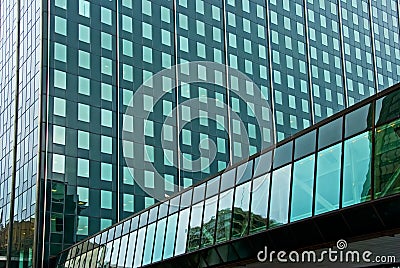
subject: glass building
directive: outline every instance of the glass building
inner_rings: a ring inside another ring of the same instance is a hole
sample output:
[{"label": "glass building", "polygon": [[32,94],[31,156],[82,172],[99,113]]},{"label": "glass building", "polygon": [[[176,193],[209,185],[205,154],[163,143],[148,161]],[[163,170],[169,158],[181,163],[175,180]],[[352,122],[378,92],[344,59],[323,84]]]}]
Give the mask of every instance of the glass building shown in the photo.
[{"label": "glass building", "polygon": [[[281,143],[212,177],[132,216],[125,220],[83,241],[64,251],[59,255],[57,267],[174,267],[206,267],[253,258],[246,242],[253,241],[252,246],[262,250],[265,243],[280,247],[274,240],[274,230],[280,230],[280,244],[287,247],[298,235],[291,239],[281,233],[310,230],[316,224],[322,233],[317,241],[310,231],[308,243],[327,242],[336,236],[350,238],[356,235],[370,235],[375,232],[400,226],[396,218],[399,212],[400,195],[400,89],[397,85],[391,93],[385,92],[335,115]],[[327,238],[322,222],[335,215],[342,214],[345,222],[352,228],[360,229],[349,232],[336,228],[333,220],[328,233],[332,236]],[[368,223],[370,228],[361,228],[363,221],[381,217],[384,229],[376,222]],[[271,242],[257,236],[272,232]],[[373,205],[377,211],[370,210],[369,205]],[[342,231],[335,234],[336,229]],[[354,214],[361,218],[355,219]],[[316,218],[315,223],[310,220]]]},{"label": "glass building", "polygon": [[[16,265],[41,267],[48,265],[48,260],[63,250],[159,202],[181,190],[233,167],[252,156],[290,138],[307,128],[395,84],[400,81],[399,6],[398,0],[152,0],[28,0],[0,0],[0,146],[0,262]],[[328,209],[325,198],[316,202],[311,211],[309,207],[300,207],[293,217],[275,206],[286,200],[272,200],[272,219],[268,226],[323,213],[353,202],[350,196],[344,201],[333,195]],[[253,229],[262,228],[266,215],[252,215],[245,207],[251,205],[250,199],[231,215],[228,208],[231,196],[213,197],[216,203],[227,202],[227,208],[218,214],[221,226],[230,219],[249,218],[254,224],[242,230],[239,222],[231,237],[239,237]],[[274,157],[274,170],[268,183],[260,181],[260,189],[272,187],[275,192],[291,183],[288,177],[274,185],[274,177],[296,174],[295,163],[286,160],[291,144],[280,148],[282,159]],[[227,234],[214,237],[203,234],[202,222],[191,221],[188,209],[185,216],[194,231],[189,249],[196,250],[196,243],[210,245],[232,238]],[[315,185],[324,192],[324,169],[319,171],[317,162],[316,181],[295,182]],[[338,179],[341,168],[332,164],[333,187],[343,188]],[[250,180],[253,170],[247,164],[242,171]],[[227,189],[234,186],[232,174],[227,177]],[[333,148],[338,162],[344,149]],[[325,162],[316,155],[303,165],[311,165],[314,160]],[[387,190],[383,185],[378,192],[385,196]],[[301,201],[305,192],[293,196]],[[203,205],[194,208],[203,214]],[[159,77],[166,70],[171,71],[167,76]],[[241,191],[246,192],[251,185],[245,185]],[[368,186],[361,190],[368,196]],[[340,119],[332,129],[338,130]],[[286,202],[280,208],[287,209]]]}]

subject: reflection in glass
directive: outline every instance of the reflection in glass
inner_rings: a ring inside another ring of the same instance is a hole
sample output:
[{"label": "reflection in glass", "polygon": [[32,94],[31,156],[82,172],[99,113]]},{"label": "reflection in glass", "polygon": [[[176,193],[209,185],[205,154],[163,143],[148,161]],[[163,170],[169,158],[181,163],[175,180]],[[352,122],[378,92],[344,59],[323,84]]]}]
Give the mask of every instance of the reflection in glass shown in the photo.
[{"label": "reflection in glass", "polygon": [[240,165],[237,169],[236,180],[236,184],[239,184],[248,181],[252,178],[253,162],[252,160]]},{"label": "reflection in glass", "polygon": [[269,198],[270,178],[270,174],[268,173],[258,178],[253,180],[252,195],[251,207],[250,220],[250,233],[255,233],[264,230],[266,230],[267,226],[268,218],[268,202]]},{"label": "reflection in glass", "polygon": [[197,186],[194,188],[193,201],[192,203],[194,204],[204,199],[205,191],[205,189],[206,183],[202,183],[202,184]]},{"label": "reflection in glass", "polygon": [[376,125],[380,126],[381,125],[387,122],[392,121],[399,118],[400,116],[400,101],[399,103],[400,95],[400,90],[396,90],[396,91],[376,101],[375,110],[375,119]]},{"label": "reflection in glass", "polygon": [[146,234],[146,227],[139,229],[138,232],[136,247],[136,251],[134,253],[134,267],[138,267],[141,266],[143,252],[144,246],[145,232]]},{"label": "reflection in glass", "polygon": [[295,160],[314,152],[315,152],[316,142],[316,130],[312,130],[314,131],[305,134],[297,138],[296,137],[295,143],[294,158]]},{"label": "reflection in glass", "polygon": [[333,210],[339,208],[339,192],[340,180],[341,158],[341,152],[342,144],[340,143],[336,145],[328,148],[318,153],[317,166],[316,184],[315,203],[315,214],[319,214]]},{"label": "reflection in glass", "polygon": [[237,187],[236,188],[234,202],[232,228],[232,238],[242,237],[247,234],[249,226],[249,211],[250,201],[251,181]]},{"label": "reflection in glass", "polygon": [[116,239],[115,241],[114,239],[113,249],[111,257],[111,267],[116,267],[117,262],[118,258],[119,251],[120,245],[121,240],[120,239]]},{"label": "reflection in glass", "polygon": [[291,163],[275,171],[273,171],[272,176],[271,196],[270,207],[270,228],[278,225],[284,224],[288,222],[289,197],[290,188],[291,172]]},{"label": "reflection in glass", "polygon": [[169,258],[173,256],[174,250],[175,236],[176,232],[177,220],[177,213],[173,214],[168,217],[167,228],[166,233],[164,250],[163,259]]},{"label": "reflection in glass", "polygon": [[322,126],[319,128],[318,141],[318,148],[323,148],[332,144],[342,139],[342,121],[343,123],[342,117],[339,118],[327,124]]},{"label": "reflection in glass", "polygon": [[221,176],[221,183],[220,190],[221,192],[234,186],[235,178],[235,176],[236,168],[230,170],[226,172],[224,172]]},{"label": "reflection in glass", "polygon": [[186,249],[187,238],[188,232],[188,228],[190,212],[190,208],[186,208],[188,209],[182,210],[179,214],[179,221],[176,239],[175,254],[175,255],[179,255],[185,253]]},{"label": "reflection in glass", "polygon": [[291,162],[292,158],[293,142],[293,141],[286,143],[278,147],[274,150],[273,167],[276,168]]},{"label": "reflection in glass", "polygon": [[188,251],[192,251],[198,249],[200,245],[201,227],[202,218],[204,201],[193,206],[191,214],[190,225],[188,243]]},{"label": "reflection in glass", "polygon": [[369,129],[372,123],[372,117],[371,104],[362,107],[350,113],[345,116],[345,138]]},{"label": "reflection in glass", "polygon": [[112,254],[113,246],[113,241],[111,241],[107,243],[105,249],[105,255],[104,259],[103,266],[110,266],[111,252]]},{"label": "reflection in glass", "polygon": [[191,189],[189,190],[188,190],[183,193],[181,198],[180,209],[183,209],[189,207],[191,204],[192,194],[193,190]]},{"label": "reflection in glass", "polygon": [[291,205],[290,222],[313,216],[312,215],[313,193],[314,178],[315,158],[316,156],[312,155],[294,163],[292,193]]},{"label": "reflection in glass", "polygon": [[375,157],[374,161],[375,189],[375,196],[377,198],[393,194],[400,192],[400,123],[400,119],[388,124],[377,128],[375,136]]},{"label": "reflection in glass", "polygon": [[254,164],[254,177],[256,177],[270,171],[272,166],[272,151],[270,151],[256,158]]},{"label": "reflection in glass", "polygon": [[217,194],[218,194],[219,188],[220,177],[218,175],[217,177],[212,179],[207,182],[206,194],[206,198],[208,198]]},{"label": "reflection in glass", "polygon": [[117,266],[118,267],[122,267],[124,266],[127,249],[129,237],[129,235],[126,235],[121,238],[120,250],[118,255]]},{"label": "reflection in glass", "polygon": [[343,179],[343,194],[342,198],[343,206],[344,207],[370,200],[371,192],[371,151],[372,147],[371,140],[371,132],[365,132],[344,142],[344,156]]},{"label": "reflection in glass", "polygon": [[143,257],[143,261],[142,265],[150,264],[152,255],[154,238],[155,234],[156,223],[153,223],[148,226],[146,236],[144,252]]},{"label": "reflection in glass", "polygon": [[231,189],[227,191],[220,194],[219,199],[218,211],[217,216],[216,239],[217,243],[225,241],[230,239],[230,233],[231,227],[230,229],[231,223],[232,213],[233,193],[233,189]]},{"label": "reflection in glass", "polygon": [[165,233],[166,223],[166,218],[163,219],[158,221],[157,223],[157,227],[155,239],[153,257],[153,262],[156,262],[161,260],[162,258],[163,246]]},{"label": "reflection in glass", "polygon": [[126,256],[125,267],[132,267],[133,263],[133,258],[135,254],[135,247],[136,243],[137,231],[135,231],[129,234],[127,250]]},{"label": "reflection in glass", "polygon": [[201,247],[206,247],[210,245],[214,244],[214,238],[216,222],[216,216],[218,200],[218,196],[213,196],[215,197],[210,198],[205,201],[205,206],[203,220],[202,232],[201,241]]}]

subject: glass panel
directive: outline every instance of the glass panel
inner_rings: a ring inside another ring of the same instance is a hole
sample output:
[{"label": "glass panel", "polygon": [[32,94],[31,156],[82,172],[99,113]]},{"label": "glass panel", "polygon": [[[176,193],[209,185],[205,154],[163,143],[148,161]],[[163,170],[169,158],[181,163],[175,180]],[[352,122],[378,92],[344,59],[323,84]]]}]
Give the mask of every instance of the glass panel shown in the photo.
[{"label": "glass panel", "polygon": [[231,221],[232,215],[233,193],[233,189],[231,189],[227,191],[220,194],[219,199],[218,211],[217,215],[216,240],[217,243],[225,241],[229,239],[230,239]]},{"label": "glass panel", "polygon": [[126,220],[123,224],[122,236],[123,235],[127,234],[129,233],[131,221],[130,220]]},{"label": "glass panel", "polygon": [[202,220],[203,210],[204,201],[193,206],[191,214],[190,225],[188,243],[188,251],[192,251],[198,249],[200,245],[201,227]]},{"label": "glass panel", "polygon": [[192,203],[194,204],[202,200],[204,200],[205,190],[206,183],[202,183],[204,184],[199,185],[194,188],[193,201]]},{"label": "glass panel", "polygon": [[172,214],[176,212],[177,211],[178,211],[180,203],[180,199],[181,195],[179,195],[170,200],[169,213],[170,214]]},{"label": "glass panel", "polygon": [[141,266],[143,252],[144,246],[144,242],[146,231],[146,227],[139,229],[138,232],[136,247],[136,251],[134,253],[135,257],[134,258],[134,267],[138,267]]},{"label": "glass panel", "polygon": [[109,267],[116,267],[117,262],[118,258],[120,245],[121,239],[116,239],[114,242],[113,246],[113,250],[111,258],[111,266]]},{"label": "glass panel", "polygon": [[166,216],[168,212],[169,201],[168,201],[161,203],[159,208],[158,219],[159,219]]},{"label": "glass panel", "polygon": [[375,172],[374,170],[375,186],[375,197],[379,198],[385,196],[400,192],[400,157],[399,159],[400,151],[400,120],[396,120],[396,121],[378,128],[377,128],[375,136],[375,157],[374,164]]},{"label": "glass panel", "polygon": [[153,245],[155,233],[156,223],[153,223],[148,226],[146,235],[145,246],[143,257],[143,261],[142,265],[150,264],[152,255],[153,249]]},{"label": "glass panel", "polygon": [[127,249],[129,239],[129,235],[126,235],[122,237],[121,241],[119,254],[118,256],[117,267],[124,267],[125,259],[127,251],[128,247]]},{"label": "glass panel", "polygon": [[220,190],[221,192],[234,186],[235,178],[235,176],[236,168],[230,170],[226,172],[224,172],[221,176],[221,183]]},{"label": "glass panel", "polygon": [[137,231],[133,231],[129,236],[126,256],[125,267],[132,267],[133,263],[133,259],[135,255],[135,248],[137,233]]},{"label": "glass panel", "polygon": [[342,139],[342,118],[339,118],[331,122],[326,125],[324,125],[319,128],[318,141],[318,148],[323,148],[332,144]]},{"label": "glass panel", "polygon": [[131,218],[131,222],[130,229],[131,231],[136,229],[138,228],[138,224],[139,216],[134,217],[132,220]]},{"label": "glass panel", "polygon": [[174,252],[175,236],[176,232],[177,220],[177,213],[174,214],[168,217],[167,228],[165,240],[164,250],[163,259],[166,259],[172,257]]},{"label": "glass panel", "polygon": [[315,156],[311,155],[294,163],[293,177],[292,190],[292,194],[291,207],[290,218],[290,222],[313,216],[312,215],[313,195],[314,179],[315,161]]},{"label": "glass panel", "polygon": [[273,167],[276,168],[291,162],[292,158],[293,143],[291,140],[291,142],[284,144],[278,147],[274,150]]},{"label": "glass panel", "polygon": [[270,227],[272,227],[287,223],[288,221],[289,199],[290,186],[291,174],[291,164],[283,167],[277,170],[272,173],[271,199],[270,204],[270,222],[269,220]]},{"label": "glass panel", "polygon": [[207,183],[206,194],[206,198],[208,198],[217,194],[218,194],[219,190],[220,176],[217,177],[208,181]]},{"label": "glass panel", "polygon": [[105,247],[105,254],[104,259],[103,266],[107,267],[110,266],[111,256],[111,255],[113,248],[113,241],[111,241],[107,243]]},{"label": "glass panel", "polygon": [[215,196],[205,201],[205,206],[203,220],[202,232],[201,241],[201,247],[206,247],[210,245],[214,244],[215,240],[214,239],[215,234],[216,216],[218,200],[218,196]]},{"label": "glass panel", "polygon": [[248,232],[249,224],[249,209],[250,203],[251,181],[237,187],[236,188],[235,195],[233,212],[232,233],[233,238],[241,237],[245,236]]},{"label": "glass panel", "polygon": [[145,211],[140,215],[139,228],[144,226],[147,225],[148,215],[149,212],[147,211]]},{"label": "glass panel", "polygon": [[315,215],[333,210],[339,208],[339,191],[340,181],[341,159],[341,154],[342,144],[340,143],[332,147],[326,149],[318,153],[317,166],[316,184],[315,203]]},{"label": "glass panel", "polygon": [[345,136],[346,138],[350,136],[364,131],[370,128],[372,124],[372,113],[371,104],[369,104],[354,111],[350,113],[345,116]]},{"label": "glass panel", "polygon": [[297,159],[309,154],[313,152],[315,152],[316,142],[316,132],[315,130],[313,131],[308,133],[302,136],[298,137],[295,141],[295,149],[294,158]]},{"label": "glass panel", "polygon": [[371,132],[366,132],[344,142],[344,156],[343,179],[343,194],[342,198],[343,206],[344,207],[370,200],[371,196],[371,158],[372,154]]},{"label": "glass panel", "polygon": [[185,253],[187,240],[188,228],[190,212],[190,207],[186,209],[181,211],[179,215],[179,221],[177,233],[175,251],[175,255],[179,255]]},{"label": "glass panel", "polygon": [[396,119],[400,117],[400,90],[398,90],[376,101],[376,106],[375,119],[376,125],[381,125],[392,120]]},{"label": "glass panel", "polygon": [[156,249],[153,254],[153,262],[156,262],[161,260],[162,258],[163,246],[165,233],[166,223],[166,218],[163,219],[157,222],[157,227],[155,239],[154,248]]},{"label": "glass panel", "polygon": [[159,206],[152,208],[149,213],[149,218],[148,222],[150,223],[154,222],[157,219],[158,207]]},{"label": "glass panel", "polygon": [[239,184],[248,181],[252,178],[253,166],[253,162],[252,160],[240,165],[237,169],[236,180],[236,184]]},{"label": "glass panel", "polygon": [[268,216],[268,206],[270,183],[270,174],[266,174],[258,178],[253,181],[252,192],[251,210],[250,217],[250,233],[254,233],[258,232],[267,228]]},{"label": "glass panel", "polygon": [[264,174],[267,172],[271,171],[272,163],[272,151],[270,151],[260,156],[255,159],[254,170],[254,177]]},{"label": "glass panel", "polygon": [[191,205],[192,193],[193,191],[191,190],[187,190],[189,191],[184,192],[182,195],[180,207],[181,209],[189,207]]}]

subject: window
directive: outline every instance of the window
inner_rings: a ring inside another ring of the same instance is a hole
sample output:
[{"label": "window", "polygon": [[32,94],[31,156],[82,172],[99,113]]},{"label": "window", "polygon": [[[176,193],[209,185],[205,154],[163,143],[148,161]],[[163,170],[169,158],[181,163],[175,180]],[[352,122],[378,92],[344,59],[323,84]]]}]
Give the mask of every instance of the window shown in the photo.
[{"label": "window", "polygon": [[203,223],[201,241],[201,247],[206,247],[211,245],[215,243],[214,237],[215,229],[215,222],[217,210],[218,198],[219,197],[215,196],[205,201],[205,205],[203,219]]},{"label": "window", "polygon": [[67,48],[66,46],[55,42],[54,45],[54,59],[59,61],[66,62],[67,54]]},{"label": "window", "polygon": [[123,210],[127,212],[134,212],[134,196],[130,194],[123,194]]},{"label": "window", "polygon": [[249,216],[250,197],[251,187],[251,181],[237,187],[236,188],[234,202],[233,217],[232,236],[233,238],[242,237],[247,234],[249,225],[248,226]]},{"label": "window", "polygon": [[103,7],[101,7],[101,22],[108,25],[112,25],[112,14],[111,10]]},{"label": "window", "polygon": [[88,78],[82,77],[78,77],[78,93],[89,96],[90,94],[90,80]]},{"label": "window", "polygon": [[89,132],[82,131],[78,130],[78,148],[85,149],[89,150]]},{"label": "window", "polygon": [[90,69],[90,54],[87,52],[79,50],[78,53],[78,66],[86,69]]},{"label": "window", "polygon": [[250,233],[254,233],[265,230],[267,227],[268,202],[269,198],[270,178],[270,173],[253,180],[252,192],[251,193],[252,197],[250,219]]},{"label": "window", "polygon": [[112,192],[104,190],[101,190],[101,208],[106,209],[112,209]]},{"label": "window", "polygon": [[204,201],[192,206],[190,225],[188,236],[187,251],[190,252],[195,250],[199,248],[200,246],[200,234],[202,219],[201,215],[203,214],[203,209]]},{"label": "window", "polygon": [[294,163],[293,178],[291,207],[290,218],[290,222],[313,216],[312,215],[313,190],[314,180],[314,173],[315,159],[314,154],[298,161]]},{"label": "window", "polygon": [[91,106],[79,103],[78,104],[78,120],[86,122],[90,122],[90,107]]},{"label": "window", "polygon": [[67,34],[67,21],[61,17],[55,16],[55,33],[66,36]]},{"label": "window", "polygon": [[229,240],[230,239],[231,221],[232,215],[233,193],[233,189],[227,191],[220,194],[219,202],[218,206],[216,232],[216,242],[218,243]]},{"label": "window", "polygon": [[53,162],[52,171],[56,173],[60,173],[64,174],[65,172],[65,156],[63,155],[53,154]]},{"label": "window", "polygon": [[111,35],[107,33],[101,32],[101,47],[105,49],[112,50],[112,35]]},{"label": "window", "polygon": [[101,163],[101,180],[110,181],[112,181],[113,177],[112,172],[112,164],[106,163]]},{"label": "window", "polygon": [[84,216],[78,216],[78,220],[77,235],[88,235],[88,217]]},{"label": "window", "polygon": [[85,159],[78,158],[77,161],[77,176],[84,177],[89,177],[89,160]]},{"label": "window", "polygon": [[79,15],[84,16],[89,18],[90,16],[90,5],[89,1],[81,0],[79,0]]},{"label": "window", "polygon": [[77,187],[78,203],[80,205],[88,206],[89,204],[89,189],[85,187]]},{"label": "window", "polygon": [[112,154],[112,138],[107,136],[101,136],[101,152],[104,153],[108,154]]},{"label": "window", "polygon": [[53,128],[53,143],[58,144],[65,145],[65,127],[59,126],[54,125]]},{"label": "window", "polygon": [[283,167],[277,170],[272,173],[271,199],[270,204],[270,228],[278,225],[284,224],[288,222],[289,197],[290,188],[291,174],[291,164]]},{"label": "window", "polygon": [[317,166],[316,185],[315,208],[315,213],[316,215],[333,210],[339,208],[339,186],[340,182],[341,156],[341,151],[342,144],[340,143],[336,145],[328,148],[318,153]]},{"label": "window", "polygon": [[79,40],[83,42],[90,43],[90,28],[86,26],[79,24],[78,30],[79,34]]},{"label": "window", "polygon": [[177,223],[177,217],[178,213],[176,213],[168,217],[167,227],[166,232],[165,239],[165,243],[163,255],[164,259],[172,257],[174,252],[174,248]]},{"label": "window", "polygon": [[112,63],[111,59],[106,58],[102,57],[101,58],[101,73],[103,74],[110,75],[111,77],[112,73]]},{"label": "window", "polygon": [[343,192],[342,196],[343,206],[344,207],[366,201],[370,199],[371,185],[371,132],[366,132],[352,138],[344,142],[344,151],[343,184]]},{"label": "window", "polygon": [[54,97],[54,115],[65,117],[66,115],[66,103],[64,99],[62,99]]},{"label": "window", "polygon": [[[179,213],[179,220],[176,238],[175,241],[176,241],[175,250],[175,256],[178,255],[182,254],[186,252],[186,243],[188,236],[188,229],[190,213],[190,208],[183,210]],[[189,232],[190,234],[190,229]]]},{"label": "window", "polygon": [[112,125],[112,112],[108,110],[104,109],[101,109],[101,125],[106,127],[110,127],[111,129]]},{"label": "window", "polygon": [[62,89],[66,89],[66,73],[62,71],[56,70],[54,70],[54,86]]}]

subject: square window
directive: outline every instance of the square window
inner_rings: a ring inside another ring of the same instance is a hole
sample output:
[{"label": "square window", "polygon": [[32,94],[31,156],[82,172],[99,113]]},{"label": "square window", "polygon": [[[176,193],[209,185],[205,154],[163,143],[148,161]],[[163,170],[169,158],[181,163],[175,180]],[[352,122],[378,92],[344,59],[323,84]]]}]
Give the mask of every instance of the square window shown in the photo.
[{"label": "square window", "polygon": [[112,14],[111,10],[103,7],[101,7],[101,22],[108,25],[112,25]]},{"label": "square window", "polygon": [[128,194],[123,194],[123,210],[127,212],[134,212],[134,195]]},{"label": "square window", "polygon": [[79,0],[79,15],[84,16],[89,18],[90,16],[90,2],[88,1],[83,0]]},{"label": "square window", "polygon": [[66,9],[67,7],[67,0],[55,0],[55,6],[61,8]]},{"label": "square window", "polygon": [[132,42],[124,39],[122,40],[123,54],[126,56],[133,57],[133,46]]},{"label": "square window", "polygon": [[66,46],[55,42],[54,45],[54,59],[59,61],[66,62],[67,54],[67,48]]},{"label": "square window", "polygon": [[56,173],[59,173],[64,174],[65,172],[65,156],[63,155],[53,154],[53,160],[52,171]]},{"label": "square window", "polygon": [[162,6],[161,9],[161,21],[168,23],[170,23],[170,10],[167,8]]},{"label": "square window", "polygon": [[79,205],[89,206],[89,189],[85,187],[77,187],[77,192]]},{"label": "square window", "polygon": [[112,181],[112,164],[106,163],[101,163],[101,180],[110,181]]},{"label": "square window", "polygon": [[101,86],[101,98],[104,100],[108,101],[112,101],[112,86],[108,84],[102,83]]},{"label": "square window", "polygon": [[67,34],[67,21],[61,17],[55,16],[55,33],[66,36]]},{"label": "square window", "polygon": [[78,148],[83,149],[89,149],[89,132],[82,131],[78,130]]},{"label": "square window", "polygon": [[89,96],[90,94],[90,80],[88,78],[82,77],[78,77],[78,93]]},{"label": "square window", "polygon": [[79,103],[78,104],[78,120],[86,122],[90,122],[90,107],[91,106]]},{"label": "square window", "polygon": [[87,52],[79,50],[78,53],[78,66],[86,69],[90,69],[90,54]]},{"label": "square window", "polygon": [[58,144],[65,145],[65,127],[59,126],[54,125],[53,128],[53,143]]},{"label": "square window", "polygon": [[112,138],[107,136],[101,136],[101,152],[104,153],[108,154],[112,154]]},{"label": "square window", "polygon": [[110,219],[101,219],[100,222],[100,226],[101,230],[105,229],[111,226],[112,224],[112,220]]},{"label": "square window", "polygon": [[145,170],[144,173],[144,186],[148,188],[154,188],[154,173],[150,171]]},{"label": "square window", "polygon": [[148,47],[144,46],[143,47],[143,61],[146,62],[151,63],[153,62],[152,57],[152,49]]},{"label": "square window", "polygon": [[64,99],[62,99],[54,97],[54,115],[61,116],[65,117],[66,115],[66,103]]},{"label": "square window", "polygon": [[101,32],[101,47],[105,49],[112,50],[112,35],[111,35],[107,33]]},{"label": "square window", "polygon": [[152,25],[148,24],[149,23],[142,22],[142,37],[146,38],[150,40],[152,40]]},{"label": "square window", "polygon": [[87,43],[90,43],[90,28],[86,26],[79,24],[79,40]]},{"label": "square window", "polygon": [[88,217],[84,216],[78,216],[78,224],[77,228],[76,235],[83,235],[87,236],[88,234]]},{"label": "square window", "polygon": [[104,109],[101,109],[101,125],[106,127],[110,127],[111,129],[112,125],[112,112],[108,110]]},{"label": "square window", "polygon": [[101,208],[106,209],[112,209],[112,192],[103,190],[101,190]]},{"label": "square window", "polygon": [[132,25],[132,18],[128,16],[124,15],[122,15],[122,30],[126,31],[130,33],[132,33],[133,30]]},{"label": "square window", "polygon": [[54,86],[62,89],[66,89],[66,73],[62,71],[56,70],[54,70]]},{"label": "square window", "polygon": [[77,161],[77,176],[84,177],[88,178],[89,176],[89,160],[85,159],[78,158]]},{"label": "square window", "polygon": [[101,73],[112,76],[112,63],[111,59],[106,58],[102,57],[101,58]]}]

